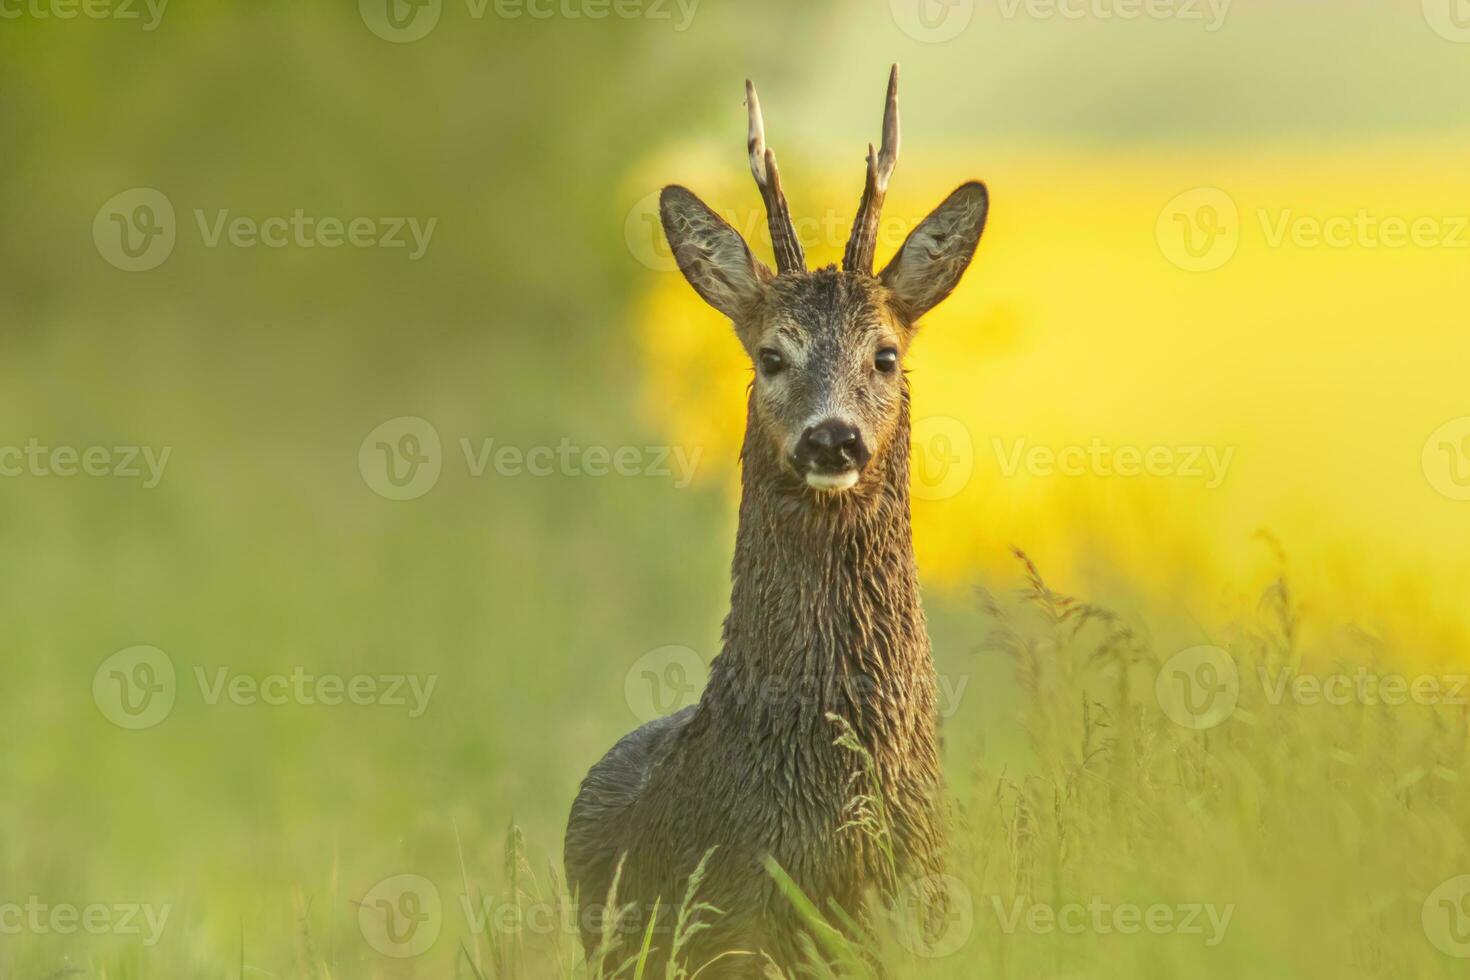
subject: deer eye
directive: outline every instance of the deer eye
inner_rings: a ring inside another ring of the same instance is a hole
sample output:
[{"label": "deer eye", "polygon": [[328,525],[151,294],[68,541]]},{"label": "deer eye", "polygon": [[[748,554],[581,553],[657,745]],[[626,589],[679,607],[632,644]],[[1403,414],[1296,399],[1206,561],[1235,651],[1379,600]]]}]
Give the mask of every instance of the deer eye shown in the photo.
[{"label": "deer eye", "polygon": [[891,373],[896,369],[898,362],[898,353],[896,349],[891,347],[882,349],[876,354],[874,364],[877,371],[887,374]]},{"label": "deer eye", "polygon": [[786,359],[777,351],[770,348],[763,348],[759,353],[759,363],[762,374],[767,377],[772,377],[782,372],[786,366]]}]

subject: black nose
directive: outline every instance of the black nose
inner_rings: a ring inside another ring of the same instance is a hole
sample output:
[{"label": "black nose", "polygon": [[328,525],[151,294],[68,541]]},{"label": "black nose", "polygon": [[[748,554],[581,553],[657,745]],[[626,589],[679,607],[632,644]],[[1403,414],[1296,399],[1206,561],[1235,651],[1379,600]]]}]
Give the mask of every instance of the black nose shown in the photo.
[{"label": "black nose", "polygon": [[831,419],[807,429],[803,434],[796,451],[798,466],[806,466],[818,471],[839,472],[865,465],[868,456],[857,429],[839,420]]}]

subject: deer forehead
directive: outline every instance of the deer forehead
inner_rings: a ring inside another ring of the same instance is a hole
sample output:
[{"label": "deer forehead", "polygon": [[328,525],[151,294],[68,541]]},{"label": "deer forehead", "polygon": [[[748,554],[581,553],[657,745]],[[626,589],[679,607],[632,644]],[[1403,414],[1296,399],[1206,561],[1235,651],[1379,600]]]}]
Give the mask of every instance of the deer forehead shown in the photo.
[{"label": "deer forehead", "polygon": [[878,283],[854,281],[855,277],[811,276],[782,283],[773,289],[756,338],[759,346],[774,347],[793,357],[804,360],[814,357],[826,359],[839,358],[852,351],[866,351],[868,347],[882,343],[899,346],[903,338],[895,317]]}]

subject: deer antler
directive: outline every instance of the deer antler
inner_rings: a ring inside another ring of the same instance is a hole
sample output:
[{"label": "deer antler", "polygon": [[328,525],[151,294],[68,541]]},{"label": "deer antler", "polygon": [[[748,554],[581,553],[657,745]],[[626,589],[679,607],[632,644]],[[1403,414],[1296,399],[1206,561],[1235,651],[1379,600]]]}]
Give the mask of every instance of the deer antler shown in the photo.
[{"label": "deer antler", "polygon": [[746,80],[746,90],[749,119],[748,146],[751,170],[765,203],[778,273],[805,271],[805,259],[783,191],[774,151],[766,147],[763,119],[757,94],[752,81]]},{"label": "deer antler", "polygon": [[845,271],[872,275],[879,220],[889,181],[895,168],[899,152],[900,140],[897,96],[898,68],[896,63],[891,69],[885,106],[881,147],[876,153],[870,142],[868,149],[866,182],[862,199],[845,253],[843,267]]}]

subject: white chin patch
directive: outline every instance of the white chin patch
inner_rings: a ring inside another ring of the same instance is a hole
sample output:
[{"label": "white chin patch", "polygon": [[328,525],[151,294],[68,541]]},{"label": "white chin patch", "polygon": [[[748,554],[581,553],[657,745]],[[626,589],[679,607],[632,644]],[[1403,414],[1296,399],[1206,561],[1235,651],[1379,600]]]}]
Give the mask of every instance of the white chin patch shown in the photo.
[{"label": "white chin patch", "polygon": [[842,491],[852,488],[858,481],[859,475],[856,470],[851,470],[836,474],[808,473],[805,478],[807,485],[815,489],[827,491]]}]

